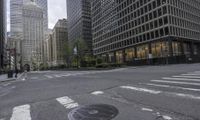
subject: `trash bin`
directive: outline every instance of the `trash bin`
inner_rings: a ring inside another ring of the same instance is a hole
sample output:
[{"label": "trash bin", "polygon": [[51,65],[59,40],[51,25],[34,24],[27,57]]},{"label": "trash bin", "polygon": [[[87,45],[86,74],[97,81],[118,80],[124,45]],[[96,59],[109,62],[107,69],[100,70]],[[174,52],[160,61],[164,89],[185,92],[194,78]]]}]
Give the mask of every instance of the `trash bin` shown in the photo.
[{"label": "trash bin", "polygon": [[9,71],[8,72],[8,78],[13,78],[13,71],[11,70]]}]

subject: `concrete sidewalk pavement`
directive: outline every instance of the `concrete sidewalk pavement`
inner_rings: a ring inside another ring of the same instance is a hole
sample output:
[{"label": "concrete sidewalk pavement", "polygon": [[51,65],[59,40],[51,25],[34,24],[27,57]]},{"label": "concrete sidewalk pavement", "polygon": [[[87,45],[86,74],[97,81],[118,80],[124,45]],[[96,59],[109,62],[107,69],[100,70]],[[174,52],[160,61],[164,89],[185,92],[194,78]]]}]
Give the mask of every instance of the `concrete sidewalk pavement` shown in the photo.
[{"label": "concrete sidewalk pavement", "polygon": [[15,72],[13,75],[13,78],[8,78],[7,74],[0,75],[0,82],[5,82],[14,81],[20,79],[24,74],[25,73],[18,74],[18,76],[19,77],[15,78]]}]

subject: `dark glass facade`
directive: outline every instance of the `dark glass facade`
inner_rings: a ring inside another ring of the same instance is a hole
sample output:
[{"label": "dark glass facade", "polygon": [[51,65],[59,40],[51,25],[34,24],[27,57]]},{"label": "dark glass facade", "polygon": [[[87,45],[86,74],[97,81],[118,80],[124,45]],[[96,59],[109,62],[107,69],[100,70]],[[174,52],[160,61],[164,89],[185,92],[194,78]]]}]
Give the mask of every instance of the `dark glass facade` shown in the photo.
[{"label": "dark glass facade", "polygon": [[191,61],[198,62],[200,57],[200,1],[194,0],[92,0],[92,22],[93,44],[93,51],[95,55],[100,56],[104,56],[107,61],[111,62],[115,62],[133,64],[147,64],[172,63],[176,62],[178,63]]},{"label": "dark glass facade", "polygon": [[5,54],[4,54],[5,52],[5,48],[6,34],[6,1],[4,0],[0,0],[0,69],[2,69],[4,65],[4,61],[5,57],[4,58]]},{"label": "dark glass facade", "polygon": [[67,0],[67,9],[68,27],[68,33],[69,41],[72,45],[76,40],[80,39],[84,40],[87,45],[88,51],[90,53],[92,53],[92,40],[91,23],[91,4],[90,0]]}]

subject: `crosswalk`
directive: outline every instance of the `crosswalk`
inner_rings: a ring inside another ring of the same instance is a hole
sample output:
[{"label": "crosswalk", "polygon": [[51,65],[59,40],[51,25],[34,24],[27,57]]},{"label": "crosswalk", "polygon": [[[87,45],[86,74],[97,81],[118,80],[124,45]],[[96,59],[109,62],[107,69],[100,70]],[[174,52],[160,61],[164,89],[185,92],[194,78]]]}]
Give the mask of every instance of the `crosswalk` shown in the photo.
[{"label": "crosswalk", "polygon": [[[164,76],[160,79],[153,79],[148,82],[139,84],[140,85],[125,85],[117,87],[118,89],[127,90],[130,92],[134,91],[152,95],[155,96],[161,95],[171,97],[177,97],[181,99],[187,99],[191,100],[200,101],[200,71],[193,71],[195,72],[191,72],[183,74],[168,76]],[[12,107],[12,112],[10,118],[7,119],[10,120],[33,120],[32,115],[32,104],[25,104],[23,105],[17,106],[13,108]],[[72,97],[68,96],[62,96],[64,97],[59,97],[52,100],[57,103],[68,111],[85,104]],[[102,73],[102,70],[101,72],[95,71],[96,72],[92,71],[91,72],[87,71],[87,72],[72,73],[62,74],[55,76],[49,75],[45,75],[46,77],[50,79],[56,77],[72,76],[79,75],[91,74]],[[90,93],[90,95],[95,96],[101,96],[105,97],[108,94],[107,91],[95,91]],[[143,107],[145,108],[140,108],[141,111],[155,112],[157,110],[154,110],[150,108],[147,108]],[[163,120],[173,120],[172,116],[168,115],[163,115]],[[84,97],[89,100],[85,100],[87,101],[94,100],[89,97]],[[4,120],[5,119],[0,117],[0,120]],[[113,98],[109,100],[115,100]],[[114,87],[112,91],[114,91]],[[157,114],[157,112],[156,113],[153,114]],[[109,71],[104,71],[107,72]],[[190,91],[189,93],[187,92]]]},{"label": "crosswalk", "polygon": [[[159,79],[151,80],[151,84],[152,82],[154,86],[164,87],[168,86],[169,88],[172,87],[170,88],[175,88],[179,89],[180,87],[180,86],[184,86],[193,87],[191,88],[190,89],[190,90],[194,90],[193,89],[194,86],[195,88],[200,86],[200,71],[193,71],[195,72],[190,72],[186,74],[174,75],[170,77],[162,77],[162,79]],[[181,88],[185,89],[184,88],[184,87],[181,87]],[[174,86],[172,85],[176,85],[176,87]],[[188,89],[189,89],[189,88],[185,88]],[[162,86],[163,85],[165,86]]]},{"label": "crosswalk", "polygon": [[60,73],[55,74],[53,73],[49,74],[45,74],[44,76],[49,79],[57,78],[68,77],[73,76],[88,75],[95,74],[104,73],[108,73],[120,71],[122,71],[126,68],[121,68],[119,69],[108,70],[96,71],[71,71]]},{"label": "crosswalk", "polygon": [[[11,114],[10,120],[32,120],[31,113],[32,112],[31,109],[32,105],[30,104],[24,104],[26,105],[22,105],[14,107],[12,111],[12,116]],[[79,106],[79,104],[69,97],[68,96],[64,96],[64,97],[57,98],[53,101],[57,101],[60,105],[64,107],[68,110],[70,110]],[[3,118],[1,119],[3,120]]]},{"label": "crosswalk", "polygon": [[132,90],[134,91],[146,93],[153,94],[160,94],[169,96],[173,96],[183,98],[191,99],[196,100],[200,100],[200,71],[193,71],[195,72],[190,72],[186,74],[174,75],[173,75],[170,77],[163,77],[160,79],[156,79],[150,80],[150,82],[141,83],[137,86],[138,85],[122,86],[119,88],[123,89]]},{"label": "crosswalk", "polygon": [[[0,120],[40,120],[42,115],[45,114],[46,111],[39,111],[39,116],[33,116],[37,109],[34,109],[34,105],[32,104],[27,104],[23,105],[17,106],[12,109],[12,114],[10,118],[1,118]],[[158,117],[164,118],[161,120],[172,120],[174,116],[171,114],[158,112],[157,110],[150,108],[142,106],[139,107],[139,108],[136,106],[130,106],[129,104],[128,109],[128,110],[132,109],[133,113],[134,114],[139,113],[144,115],[144,116],[148,115],[148,116],[143,118],[146,118],[142,120],[145,120],[154,119]],[[85,104],[82,101],[82,103],[75,98],[67,96],[63,96],[63,97],[56,98],[52,101],[59,103],[60,106],[63,106],[63,109],[65,108],[67,110],[64,112],[64,116],[59,116],[62,117],[66,117],[66,116],[71,110]],[[96,92],[92,92],[89,97],[86,97],[87,100],[90,100],[90,103],[98,103],[96,102],[100,99],[98,97],[96,98],[93,97],[98,96],[105,94],[101,91],[94,91]],[[121,106],[121,105],[125,105],[121,103],[117,103],[111,100],[110,103],[111,105],[111,103],[116,105],[122,114],[124,111],[126,114],[126,109]],[[127,115],[123,116],[123,120],[125,118],[131,118],[131,114],[129,114],[129,117]],[[45,116],[48,120],[52,119],[50,114],[49,116]],[[64,111],[64,110],[60,110],[56,112],[59,112]],[[117,120],[121,120],[120,116],[118,119],[114,119]],[[43,106],[43,105],[39,105],[39,107],[44,107]],[[51,109],[50,108],[49,113],[51,113]],[[43,101],[41,104],[45,104]],[[52,113],[55,115],[56,115],[56,113]],[[63,115],[60,113],[59,113],[59,115]],[[67,118],[64,119],[68,120]],[[135,111],[136,113],[133,112]],[[150,118],[148,117],[151,116]],[[41,108],[37,108],[39,109]],[[103,114],[102,112],[101,114]],[[56,108],[56,105],[55,106]]]}]

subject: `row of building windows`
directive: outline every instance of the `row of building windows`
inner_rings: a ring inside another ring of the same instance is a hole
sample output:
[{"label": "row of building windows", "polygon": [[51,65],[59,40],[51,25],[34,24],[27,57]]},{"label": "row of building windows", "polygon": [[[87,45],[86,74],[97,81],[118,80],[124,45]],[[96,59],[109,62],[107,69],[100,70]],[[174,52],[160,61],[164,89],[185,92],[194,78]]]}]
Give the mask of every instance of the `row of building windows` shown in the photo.
[{"label": "row of building windows", "polygon": [[[100,0],[108,2],[106,7],[102,6],[101,2],[95,1],[97,2],[92,2],[92,15],[93,25],[92,23],[93,31],[93,46],[95,54],[101,54],[106,52],[124,48],[128,46],[132,46],[139,43],[143,43],[147,41],[151,41],[157,39],[161,39],[164,37],[172,36],[193,39],[197,40],[200,39],[200,25],[198,21],[200,20],[200,16],[196,12],[200,11],[200,9],[194,6],[186,0],[146,0]],[[192,6],[193,13],[189,10]],[[178,8],[177,5],[182,5]],[[196,0],[190,0],[194,2]]]}]

